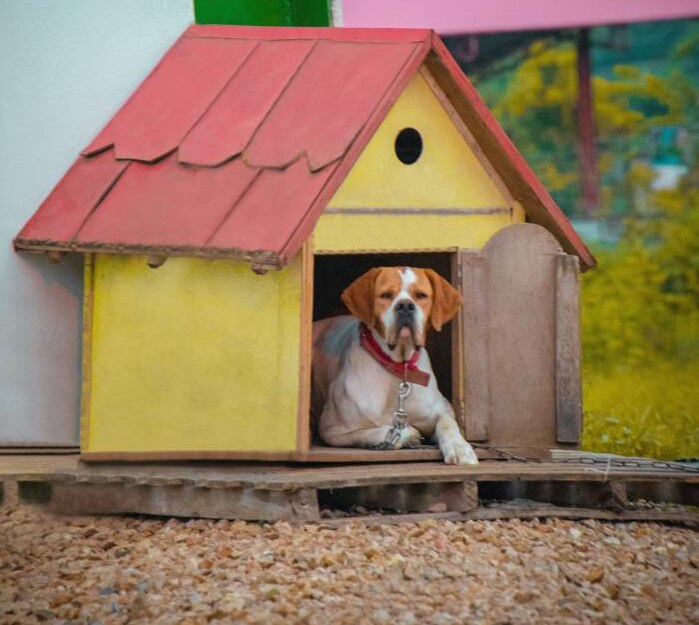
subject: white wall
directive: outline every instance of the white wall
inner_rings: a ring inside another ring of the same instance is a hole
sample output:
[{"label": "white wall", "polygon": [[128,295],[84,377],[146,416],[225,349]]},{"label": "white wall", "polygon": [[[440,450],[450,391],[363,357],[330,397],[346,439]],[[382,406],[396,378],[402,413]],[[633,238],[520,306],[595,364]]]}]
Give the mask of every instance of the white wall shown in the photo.
[{"label": "white wall", "polygon": [[103,126],[193,18],[192,0],[0,0],[0,445],[77,445],[80,386],[80,338],[82,283],[82,257],[71,257],[54,266],[43,257],[14,253],[10,242],[83,148]]}]

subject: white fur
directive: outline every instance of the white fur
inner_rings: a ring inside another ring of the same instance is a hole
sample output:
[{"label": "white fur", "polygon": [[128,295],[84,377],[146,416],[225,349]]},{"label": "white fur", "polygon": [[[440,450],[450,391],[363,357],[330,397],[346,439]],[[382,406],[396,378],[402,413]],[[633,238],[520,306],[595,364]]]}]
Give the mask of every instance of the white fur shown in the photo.
[{"label": "white fur", "polygon": [[[393,422],[393,414],[396,408],[398,379],[379,365],[359,344],[358,320],[348,316],[314,323],[314,368],[313,391],[314,414],[320,414],[319,435],[328,445],[366,447],[377,446],[384,442]],[[461,435],[450,404],[439,391],[427,352],[422,348],[417,364],[419,368],[431,374],[428,386],[413,385],[404,407],[408,415],[408,424],[395,448],[418,442],[420,436],[432,437],[438,444],[447,464],[477,464],[477,458],[472,448]],[[383,339],[374,333],[384,351],[390,353]]]},{"label": "white fur", "polygon": [[390,305],[387,309],[381,316],[381,320],[385,329],[392,327],[396,317],[395,308],[398,302],[407,299],[416,304],[415,317],[416,326],[422,329],[424,322],[424,314],[421,307],[415,301],[411,296],[409,290],[410,285],[417,281],[417,277],[412,269],[408,267],[400,270],[401,282],[401,289],[392,301]]}]

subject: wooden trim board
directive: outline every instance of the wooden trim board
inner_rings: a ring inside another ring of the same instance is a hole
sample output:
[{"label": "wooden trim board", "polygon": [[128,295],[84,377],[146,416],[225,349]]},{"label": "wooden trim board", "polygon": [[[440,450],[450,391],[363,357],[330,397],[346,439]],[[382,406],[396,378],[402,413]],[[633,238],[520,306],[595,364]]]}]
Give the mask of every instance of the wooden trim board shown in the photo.
[{"label": "wooden trim board", "polygon": [[461,265],[461,279],[459,289],[464,299],[460,325],[463,336],[463,349],[460,355],[463,365],[464,377],[462,383],[464,387],[465,417],[465,432],[468,439],[475,441],[485,441],[489,439],[491,410],[489,376],[488,321],[487,300],[486,257],[480,250],[465,250],[459,252],[459,261]]},{"label": "wooden trim board", "polygon": [[305,454],[309,450],[311,437],[310,424],[311,398],[312,339],[313,308],[314,290],[314,257],[311,237],[302,247],[302,255],[301,314],[299,377],[299,394],[297,418],[297,436],[296,449],[298,454]]},{"label": "wooden trim board", "polygon": [[80,453],[80,460],[87,462],[127,462],[154,461],[225,460],[250,460],[273,461],[288,461],[296,459],[297,452],[293,451],[268,452],[246,451],[178,450],[176,451],[166,451],[122,452],[118,451],[84,452]]},{"label": "wooden trim board", "polygon": [[81,449],[87,449],[89,440],[89,432],[91,387],[92,337],[94,294],[94,254],[88,252],[84,257],[84,287],[82,317],[82,339],[81,362],[82,371],[80,415],[79,427],[80,427],[79,437]]},{"label": "wooden trim board", "polygon": [[556,421],[557,427],[557,442],[562,443],[579,444],[581,435],[583,413],[580,363],[581,357],[580,331],[579,278],[579,260],[577,256],[562,254],[556,259],[555,328]]},{"label": "wooden trim board", "polygon": [[[460,430],[465,437],[466,427],[465,396],[463,359],[464,347],[463,320],[464,310],[462,304],[457,314],[451,321],[452,342],[451,359],[452,385],[452,396],[451,401]],[[455,252],[450,257],[451,283],[461,294],[462,269],[460,255]]]}]

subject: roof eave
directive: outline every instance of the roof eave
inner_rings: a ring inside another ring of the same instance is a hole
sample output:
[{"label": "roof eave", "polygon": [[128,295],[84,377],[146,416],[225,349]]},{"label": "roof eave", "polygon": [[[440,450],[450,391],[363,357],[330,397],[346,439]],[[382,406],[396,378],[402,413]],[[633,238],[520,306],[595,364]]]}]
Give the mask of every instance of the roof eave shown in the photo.
[{"label": "roof eave", "polygon": [[275,252],[267,250],[244,250],[236,248],[207,247],[186,245],[169,245],[165,246],[104,243],[68,242],[40,240],[30,240],[17,237],[13,241],[14,250],[19,251],[37,253],[61,252],[66,253],[94,253],[128,255],[157,256],[166,258],[173,257],[188,257],[249,262],[254,266],[265,270],[272,269],[281,269],[285,264]]}]

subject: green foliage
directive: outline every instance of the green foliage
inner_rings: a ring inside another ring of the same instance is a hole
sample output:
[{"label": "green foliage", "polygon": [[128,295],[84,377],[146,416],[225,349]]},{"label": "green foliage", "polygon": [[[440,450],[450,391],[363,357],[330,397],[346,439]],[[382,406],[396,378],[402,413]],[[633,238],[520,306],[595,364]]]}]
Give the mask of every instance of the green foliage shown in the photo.
[{"label": "green foliage", "polygon": [[679,190],[656,193],[653,200],[659,211],[654,219],[630,221],[620,244],[615,250],[598,253],[599,268],[584,275],[582,292],[583,366],[585,417],[582,447],[590,450],[665,458],[699,457],[699,189],[683,185]]},{"label": "green foliage", "polygon": [[639,369],[601,371],[587,370],[584,380],[585,415],[582,447],[588,450],[662,459],[695,458],[699,456],[699,384],[699,362],[683,365],[675,363],[649,366]]},{"label": "green foliage", "polygon": [[[531,45],[526,56],[506,82],[499,81],[500,89],[495,90],[486,85],[484,91],[498,118],[544,183],[568,214],[575,214],[580,187],[577,153],[577,106],[578,94],[575,44],[541,39]],[[617,64],[606,76],[596,75],[592,78],[594,117],[598,138],[598,164],[602,181],[600,214],[626,212],[633,203],[634,189],[627,175],[637,159],[647,157],[649,130],[669,125],[690,125],[699,123],[699,91],[692,80],[677,67],[664,75],[656,75],[634,65]],[[681,44],[680,55],[695,44],[690,37]]]},{"label": "green foliage", "polygon": [[582,295],[583,349],[587,365],[595,369],[630,368],[655,364],[660,361],[685,363],[699,358],[699,189],[681,189],[654,194],[654,202],[659,212],[651,219],[629,221],[623,238],[615,250],[598,252],[599,267],[584,276]]}]

